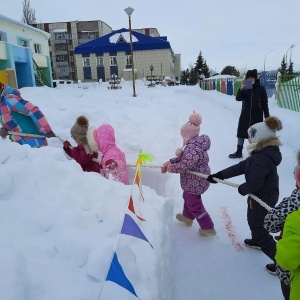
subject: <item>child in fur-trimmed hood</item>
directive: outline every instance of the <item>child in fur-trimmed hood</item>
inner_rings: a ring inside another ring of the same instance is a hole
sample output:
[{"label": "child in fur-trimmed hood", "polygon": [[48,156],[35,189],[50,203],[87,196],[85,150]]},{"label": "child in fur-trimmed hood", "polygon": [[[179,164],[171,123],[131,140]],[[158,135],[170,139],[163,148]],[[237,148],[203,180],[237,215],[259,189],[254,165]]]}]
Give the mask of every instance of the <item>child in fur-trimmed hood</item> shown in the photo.
[{"label": "child in fur-trimmed hood", "polygon": [[89,147],[87,142],[86,135],[89,125],[87,118],[83,116],[77,117],[76,123],[72,127],[70,132],[72,137],[79,146],[72,147],[69,141],[65,141],[63,144],[63,148],[66,154],[74,159],[82,167],[83,171],[90,172],[95,172],[100,173],[100,165],[97,161],[98,157],[98,152],[92,152]]},{"label": "child in fur-trimmed hood", "polygon": [[[277,117],[269,117],[263,122],[257,123],[251,126],[248,130],[249,140],[250,143],[247,149],[250,156],[245,160],[228,168],[208,176],[207,180],[212,183],[217,183],[213,178],[224,179],[230,178],[244,174],[246,181],[239,186],[238,191],[242,196],[253,194],[259,198],[269,206],[274,207],[278,201],[279,195],[279,179],[277,171],[277,167],[280,163],[282,159],[281,153],[279,147],[281,143],[275,132],[282,128],[282,123]],[[264,219],[268,211],[257,202],[248,196],[248,205],[247,216],[248,222],[251,232],[252,238],[244,241],[245,245],[252,248],[261,249],[268,257],[274,261],[276,250],[276,244],[273,238],[264,227]]]}]

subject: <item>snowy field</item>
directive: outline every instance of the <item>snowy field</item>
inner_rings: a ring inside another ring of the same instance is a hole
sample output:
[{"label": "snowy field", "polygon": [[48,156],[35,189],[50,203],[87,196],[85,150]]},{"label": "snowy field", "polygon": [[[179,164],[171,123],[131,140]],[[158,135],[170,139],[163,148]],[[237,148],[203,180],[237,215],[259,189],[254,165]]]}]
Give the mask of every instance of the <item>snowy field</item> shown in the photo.
[{"label": "snowy field", "polygon": [[[262,300],[282,300],[279,279],[266,272],[265,265],[271,261],[261,252],[244,247],[243,240],[251,236],[246,219],[246,197],[242,197],[235,188],[219,184],[211,186],[203,196],[203,201],[215,224],[217,236],[206,238],[198,236],[198,225],[186,227],[176,221],[175,215],[182,210],[183,201],[178,174],[161,174],[158,167],[174,156],[175,150],[182,145],[180,129],[194,109],[202,115],[201,133],[210,135],[212,144],[209,152],[211,172],[216,172],[239,161],[229,159],[228,154],[236,150],[236,130],[241,104],[232,97],[213,91],[202,91],[198,86],[148,87],[141,81],[136,81],[137,98],[132,97],[131,82],[125,82],[120,90],[108,90],[106,84],[89,84],[86,90],[75,85],[61,85],[54,89],[42,87],[20,89],[23,98],[38,106],[46,116],[54,132],[60,137],[68,140],[74,145],[69,132],[77,117],[82,114],[88,118],[91,126],[97,127],[106,122],[115,128],[117,145],[126,153],[128,165],[134,165],[140,152],[150,153],[153,158],[152,168],[142,168],[142,192],[145,199],[143,203],[136,185],[126,186],[120,183],[102,178],[99,174],[83,172],[78,164],[64,155],[61,141],[56,138],[49,139],[49,146],[38,149],[18,145],[7,140],[0,140],[0,300],[129,300],[138,298],[142,300]],[[300,118],[298,113],[277,107],[276,101],[273,97],[269,101],[270,113],[282,119],[283,129],[278,134],[282,142],[283,160],[278,169],[280,177],[280,200],[291,193],[295,186],[293,171],[296,161],[296,153],[300,148],[299,136]],[[145,240],[121,232],[127,219],[145,235]],[[127,207],[131,193],[133,199],[136,216]],[[136,168],[128,166],[132,181]],[[244,178],[240,176],[231,180],[241,184]],[[146,220],[140,221],[136,215]]]}]

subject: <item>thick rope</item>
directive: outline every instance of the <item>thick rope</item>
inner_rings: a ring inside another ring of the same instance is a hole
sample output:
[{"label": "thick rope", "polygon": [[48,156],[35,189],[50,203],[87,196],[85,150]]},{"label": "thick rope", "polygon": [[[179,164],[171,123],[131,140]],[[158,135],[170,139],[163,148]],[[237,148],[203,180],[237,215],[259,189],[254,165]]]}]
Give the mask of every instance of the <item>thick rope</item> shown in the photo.
[{"label": "thick rope", "polygon": [[35,134],[31,134],[19,132],[8,131],[7,133],[10,135],[26,136],[30,137],[39,138],[46,138],[46,136],[42,135]]},{"label": "thick rope", "polygon": [[[259,198],[256,196],[252,194],[249,194],[250,197],[256,201],[263,207],[268,211],[270,211],[272,208],[269,206]],[[239,184],[233,183],[229,181],[225,180],[222,180],[214,177],[213,179],[217,182],[220,183],[233,187],[238,188],[239,186]],[[189,173],[193,174],[199,177],[205,178],[205,180],[208,176],[207,174],[199,173],[200,172],[189,171]],[[142,165],[142,167],[151,168],[161,168],[161,166],[149,165]],[[127,166],[131,167],[135,167],[135,165],[130,164]]]},{"label": "thick rope", "polygon": [[[26,136],[24,137],[28,136],[26,137],[41,138],[47,138],[47,137],[43,135],[33,134],[26,133],[20,132],[8,131],[8,134],[11,135]],[[59,136],[55,135],[54,137],[58,138],[60,141],[64,142],[64,139],[60,138]]]},{"label": "thick rope", "polygon": [[[45,138],[45,136],[41,135],[33,134],[29,134],[25,133],[8,131],[8,134],[14,135],[25,136],[40,138]],[[249,194],[250,197],[256,201],[263,207],[267,210],[270,211],[272,208],[269,206],[259,198],[253,194]],[[239,186],[238,184],[216,178],[213,178],[215,181],[223,184],[238,188]],[[193,174],[199,177],[205,178],[205,179],[209,176],[206,174],[204,174],[192,171],[189,171],[189,173]],[[161,168],[161,166],[151,165],[143,165],[140,167],[153,168]],[[99,159],[93,158],[93,161],[100,163],[101,162]],[[58,136],[54,136],[63,142],[64,142],[64,140]],[[126,166],[132,167],[136,167],[136,165],[130,164]]]}]

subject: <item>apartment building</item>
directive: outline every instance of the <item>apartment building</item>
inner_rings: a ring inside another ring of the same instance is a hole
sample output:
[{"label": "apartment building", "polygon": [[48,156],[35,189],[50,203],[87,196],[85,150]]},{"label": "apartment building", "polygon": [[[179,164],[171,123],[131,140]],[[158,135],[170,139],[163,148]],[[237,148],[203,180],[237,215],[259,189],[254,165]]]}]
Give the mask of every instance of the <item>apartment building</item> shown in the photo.
[{"label": "apartment building", "polygon": [[96,20],[92,21],[75,21],[65,22],[43,23],[33,24],[31,25],[42,30],[50,34],[49,44],[50,50],[52,73],[53,79],[67,79],[77,81],[76,63],[74,57],[74,50],[76,46],[80,45],[103,36],[112,32],[112,28],[104,22],[100,20]]},{"label": "apartment building", "polygon": [[[130,35],[128,29],[123,28],[84,44],[77,46],[74,50],[77,68],[78,79],[84,81],[106,81],[110,79],[113,74],[126,80],[132,80],[132,60],[130,48]],[[161,78],[167,76],[179,80],[180,78],[180,54],[174,54],[170,44],[166,37],[155,37],[137,32],[132,30],[132,41],[134,53],[133,57],[134,61],[134,73],[136,79],[141,79],[151,74],[150,66],[153,66],[153,75]]]},{"label": "apartment building", "polygon": [[52,77],[50,57],[48,42],[50,35],[46,32],[0,14],[0,81],[8,84],[16,88],[31,87],[38,85],[45,85],[52,86]]}]

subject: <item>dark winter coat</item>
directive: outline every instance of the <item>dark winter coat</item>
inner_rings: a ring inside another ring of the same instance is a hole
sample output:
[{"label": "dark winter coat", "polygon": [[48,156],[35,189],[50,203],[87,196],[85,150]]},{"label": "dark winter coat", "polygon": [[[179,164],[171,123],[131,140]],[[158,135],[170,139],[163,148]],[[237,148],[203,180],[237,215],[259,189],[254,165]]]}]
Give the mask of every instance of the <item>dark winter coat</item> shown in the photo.
[{"label": "dark winter coat", "polygon": [[100,164],[97,162],[93,161],[93,158],[98,158],[98,153],[94,151],[91,155],[87,154],[83,146],[81,145],[79,146],[71,148],[73,149],[67,148],[63,148],[67,155],[68,155],[73,158],[76,162],[80,164],[83,170],[83,171],[90,172],[95,172],[100,173]]},{"label": "dark winter coat", "polygon": [[257,81],[253,84],[253,89],[246,89],[238,90],[236,97],[236,101],[242,101],[242,107],[238,125],[237,134],[237,138],[248,138],[248,134],[247,132],[248,128],[252,125],[263,121],[263,117],[267,118],[269,116],[268,99],[266,91],[264,87],[260,85],[259,80],[255,80]]},{"label": "dark winter coat", "polygon": [[207,151],[210,149],[211,144],[210,139],[207,135],[202,135],[193,138],[189,140],[185,147],[181,156],[169,160],[172,162],[171,173],[180,173],[180,178],[181,186],[183,190],[192,194],[200,195],[204,193],[208,188],[210,183],[205,179],[197,176],[188,172],[189,171],[193,171],[202,173],[210,175],[209,158]]},{"label": "dark winter coat", "polygon": [[277,171],[277,167],[280,163],[282,159],[281,153],[279,149],[280,142],[278,138],[274,137],[275,138],[266,139],[256,144],[255,148],[247,159],[222,171],[222,173],[225,179],[244,174],[246,181],[239,186],[239,192],[244,195],[251,193],[259,198],[269,206],[274,207],[278,200],[279,194],[279,179]]}]

